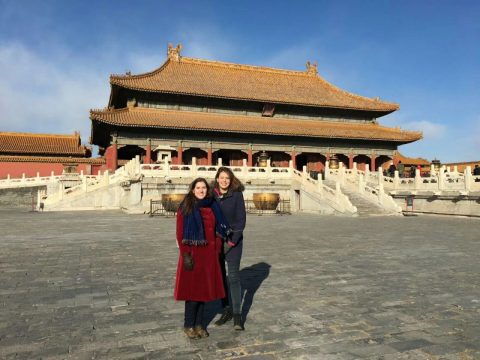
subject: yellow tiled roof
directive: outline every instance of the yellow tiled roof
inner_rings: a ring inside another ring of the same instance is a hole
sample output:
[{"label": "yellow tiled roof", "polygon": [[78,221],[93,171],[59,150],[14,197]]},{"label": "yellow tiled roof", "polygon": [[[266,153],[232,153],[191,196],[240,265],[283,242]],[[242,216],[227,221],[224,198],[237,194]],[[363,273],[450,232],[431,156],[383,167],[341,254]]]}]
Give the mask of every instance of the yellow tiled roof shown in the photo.
[{"label": "yellow tiled roof", "polygon": [[0,154],[37,154],[65,156],[85,156],[90,153],[90,149],[81,145],[80,134],[76,132],[72,135],[37,134],[31,133],[7,132],[0,132]]},{"label": "yellow tiled roof", "polygon": [[68,157],[56,157],[34,156],[18,156],[0,155],[0,162],[28,162],[39,163],[37,162],[44,163],[80,163],[93,164],[98,165],[105,164],[105,158],[90,158]]},{"label": "yellow tiled roof", "polygon": [[426,165],[430,165],[430,163],[428,160],[421,158],[410,158],[405,156],[400,153],[398,153],[397,157],[399,161],[406,165],[422,165],[422,166]]},{"label": "yellow tiled roof", "polygon": [[375,124],[357,124],[345,122],[330,122],[319,120],[310,120],[298,119],[225,114],[201,112],[156,109],[135,107],[113,110],[91,110],[90,115],[91,120],[118,126],[161,128],[238,133],[242,133],[323,138],[336,138],[374,140],[383,140],[404,143],[415,141],[422,138],[422,132],[404,131],[399,129],[386,127]]},{"label": "yellow tiled roof", "polygon": [[197,59],[177,56],[178,58],[169,57],[162,66],[151,72],[138,75],[111,75],[110,84],[136,90],[232,99],[254,101],[269,103],[288,104],[321,107],[362,110],[379,112],[383,115],[398,110],[399,104],[381,101],[377,98],[372,99],[347,92],[331,84],[316,74],[316,69],[311,72],[312,66],[306,66],[310,68],[307,72],[284,70],[271,68]]}]

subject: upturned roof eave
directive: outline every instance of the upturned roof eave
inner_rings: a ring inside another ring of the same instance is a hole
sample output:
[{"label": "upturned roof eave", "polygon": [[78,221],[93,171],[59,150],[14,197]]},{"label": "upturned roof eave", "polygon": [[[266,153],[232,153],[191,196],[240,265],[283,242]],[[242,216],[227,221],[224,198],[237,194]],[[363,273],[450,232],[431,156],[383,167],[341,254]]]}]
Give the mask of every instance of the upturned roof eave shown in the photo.
[{"label": "upturned roof eave", "polygon": [[100,158],[93,158],[91,157],[87,158],[77,157],[59,156],[57,157],[45,155],[46,156],[38,155],[4,155],[0,154],[0,161],[9,162],[42,162],[65,163],[71,162],[76,163],[99,164],[104,164],[106,159]]},{"label": "upturned roof eave", "polygon": [[[151,124],[150,125],[140,124],[128,124],[115,122],[101,117],[94,113],[101,113],[101,110],[92,110],[90,112],[90,118],[92,122],[95,121],[113,126],[129,128],[138,127],[161,129],[172,129],[198,132],[196,131],[208,131],[220,133],[241,134],[259,134],[258,132],[247,130],[241,130],[243,131],[228,129],[208,128],[194,129],[196,128],[177,126],[163,126]],[[375,141],[392,142],[401,145],[410,143],[422,139],[423,135],[420,133],[410,132],[412,137],[408,139],[390,139],[378,137],[371,137],[339,136],[335,136],[304,134],[279,134],[273,133],[262,133],[271,136],[292,137],[296,137],[324,139],[335,139],[337,138],[344,139],[370,141]],[[123,109],[118,109],[113,111],[122,112],[125,110]]]},{"label": "upturned roof eave", "polygon": [[[328,104],[317,104],[297,102],[280,101],[269,99],[255,99],[240,97],[232,97],[210,94],[201,94],[190,92],[183,92],[158,89],[148,89],[132,86],[125,84],[113,82],[110,84],[130,90],[138,91],[142,91],[154,93],[161,93],[179,95],[195,96],[198,97],[216,99],[223,99],[239,101],[244,101],[260,103],[267,103],[298,106],[302,106],[312,108],[332,109],[339,110],[349,110],[379,113],[384,116],[396,111],[400,108],[399,104],[393,103],[383,103],[387,104],[391,104],[391,107],[386,109],[378,108],[355,107],[349,106],[343,106]],[[112,106],[112,101],[110,99],[109,106]],[[111,91],[113,92],[113,86]]]},{"label": "upturned roof eave", "polygon": [[[370,98],[352,93],[342,89],[324,79],[317,74],[313,76],[302,71],[279,69],[259,66],[238,64],[185,57],[181,57],[181,60],[175,61],[169,58],[160,66],[152,71],[136,75],[110,74],[110,86],[115,85],[130,90],[181,95],[196,96],[217,99],[225,99],[266,103],[271,103],[291,105],[324,108],[352,110],[371,112],[377,112],[386,115],[399,109],[399,104]],[[155,76],[162,72],[168,66],[175,63],[200,64],[216,67],[224,67],[240,69],[248,69],[257,72],[277,73],[281,75],[299,77],[305,77],[314,79],[322,84],[322,86],[349,97],[372,103],[378,102],[380,106],[375,108],[373,103],[373,108],[365,107],[342,106],[333,104],[322,104],[287,101],[280,101],[272,99],[255,99],[243,97],[225,96],[209,93],[198,93],[186,91],[177,91],[162,89],[155,89],[132,85],[128,84],[130,82]],[[109,105],[110,107],[113,99],[110,97]],[[109,96],[113,97],[113,90]]]}]

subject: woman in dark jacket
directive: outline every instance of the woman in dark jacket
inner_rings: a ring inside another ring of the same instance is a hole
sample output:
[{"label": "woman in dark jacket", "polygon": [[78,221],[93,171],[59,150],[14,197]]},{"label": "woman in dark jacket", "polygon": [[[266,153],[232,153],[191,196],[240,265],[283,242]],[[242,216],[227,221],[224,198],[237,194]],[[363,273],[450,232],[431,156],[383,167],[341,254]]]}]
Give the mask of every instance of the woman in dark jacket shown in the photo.
[{"label": "woman in dark jacket", "polygon": [[225,261],[227,265],[228,275],[225,282],[227,296],[223,299],[222,304],[224,308],[221,317],[214,323],[217,325],[222,325],[233,318],[235,330],[244,330],[244,325],[241,316],[241,303],[240,264],[243,247],[243,232],[246,222],[246,214],[243,193],[244,187],[229,168],[225,167],[220,167],[216,173],[214,187],[214,197],[220,205],[221,210],[232,230],[232,232],[224,242],[223,251],[220,258],[222,269],[225,276]]},{"label": "woman in dark jacket", "polygon": [[175,300],[185,300],[184,333],[191,339],[203,338],[209,336],[203,320],[204,304],[206,302],[224,298],[225,294],[222,272],[218,259],[222,248],[222,240],[219,236],[226,237],[228,225],[217,202],[209,194],[209,187],[205,179],[199,178],[192,182],[190,189],[177,212],[176,237],[180,252],[178,261],[174,294]]}]

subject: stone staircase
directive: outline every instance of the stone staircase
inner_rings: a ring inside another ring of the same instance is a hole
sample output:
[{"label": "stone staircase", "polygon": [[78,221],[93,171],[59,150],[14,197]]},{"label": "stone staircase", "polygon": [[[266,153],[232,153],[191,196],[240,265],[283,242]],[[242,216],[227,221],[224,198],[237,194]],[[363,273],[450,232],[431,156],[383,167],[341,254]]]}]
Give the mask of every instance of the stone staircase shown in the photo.
[{"label": "stone staircase", "polygon": [[[341,188],[343,193],[349,198],[351,202],[357,209],[357,216],[382,216],[399,215],[398,213],[385,209],[379,204],[375,203],[361,195],[361,194],[347,187],[343,186]],[[329,180],[325,180],[324,184],[330,188],[335,189],[335,181]]]}]

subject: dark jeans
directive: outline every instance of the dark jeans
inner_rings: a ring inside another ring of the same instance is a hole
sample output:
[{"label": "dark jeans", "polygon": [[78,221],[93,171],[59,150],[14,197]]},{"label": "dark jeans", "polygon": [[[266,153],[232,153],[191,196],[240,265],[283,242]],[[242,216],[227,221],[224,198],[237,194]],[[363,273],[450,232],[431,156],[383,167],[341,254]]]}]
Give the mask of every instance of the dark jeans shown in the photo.
[{"label": "dark jeans", "polygon": [[[221,264],[222,272],[224,276],[224,284],[227,296],[222,300],[222,304],[224,308],[228,307],[232,307],[233,314],[241,314],[241,300],[242,302],[241,293],[240,270],[240,260],[226,261],[224,256],[222,255],[220,259]],[[225,269],[225,263],[227,264],[227,268]],[[226,269],[229,275],[227,276]]]},{"label": "dark jeans", "polygon": [[198,326],[204,327],[203,323],[203,319],[204,307],[205,303],[196,301],[185,301],[185,310],[184,323],[184,327],[187,328]]}]

